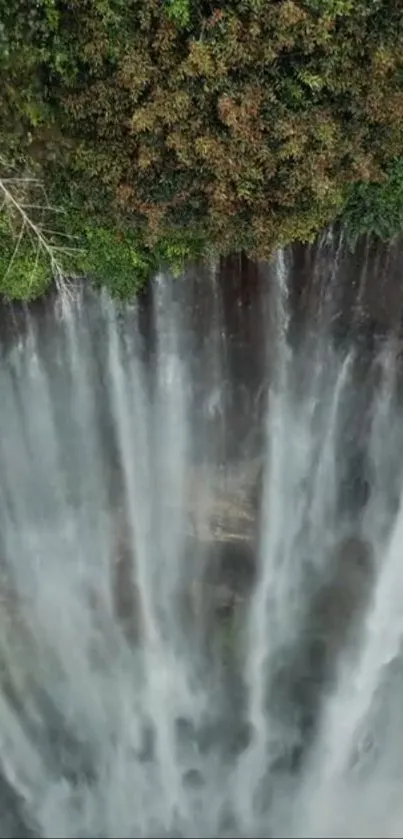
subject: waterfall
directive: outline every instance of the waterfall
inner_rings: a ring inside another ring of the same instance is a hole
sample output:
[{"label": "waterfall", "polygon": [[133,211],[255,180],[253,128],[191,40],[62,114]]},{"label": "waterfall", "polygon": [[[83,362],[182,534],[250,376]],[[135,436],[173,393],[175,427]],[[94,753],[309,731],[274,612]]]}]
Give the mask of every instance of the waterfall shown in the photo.
[{"label": "waterfall", "polygon": [[211,265],[175,280],[165,275],[156,276],[146,298],[125,305],[80,285],[69,296],[23,312],[0,354],[0,832],[3,836],[167,837],[399,836],[403,828],[400,782],[402,772],[403,586],[400,552],[403,541],[403,449],[401,381],[394,330],[366,346],[360,336],[371,258],[368,244],[355,292],[343,285],[350,269],[342,237],[332,233],[309,253],[311,286],[305,285],[305,310],[298,309],[294,289],[301,268],[292,252],[279,250],[273,264],[260,266],[246,292],[233,264],[223,279],[220,266]]}]

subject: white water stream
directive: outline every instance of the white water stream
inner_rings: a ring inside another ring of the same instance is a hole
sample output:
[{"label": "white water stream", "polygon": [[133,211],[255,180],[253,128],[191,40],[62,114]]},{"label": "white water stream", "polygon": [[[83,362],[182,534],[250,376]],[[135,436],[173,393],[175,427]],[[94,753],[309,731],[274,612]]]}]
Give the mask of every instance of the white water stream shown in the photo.
[{"label": "white water stream", "polygon": [[[229,462],[226,453],[241,387],[231,382],[229,334],[215,268],[205,282],[210,308],[200,343],[195,340],[194,302],[184,280],[156,277],[152,299],[152,332],[144,339],[140,309],[78,292],[41,319],[29,314],[21,337],[0,358],[0,835],[52,837],[403,836],[403,658],[403,417],[396,377],[393,342],[386,343],[361,380],[354,343],[331,341],[329,299],[322,308],[315,339],[290,342],[289,255],[281,253],[264,278],[262,296],[265,372],[260,391],[266,406],[258,456],[262,479],[253,511],[255,536],[237,534],[254,566],[254,579],[225,614],[217,606],[214,593],[224,581],[206,583],[223,545],[229,557],[237,549],[233,523],[245,505],[233,488],[246,483],[249,443],[237,440],[242,462]],[[228,538],[212,538],[221,503],[232,515]],[[365,475],[353,474],[358,450]],[[333,270],[327,298],[338,278]]]}]

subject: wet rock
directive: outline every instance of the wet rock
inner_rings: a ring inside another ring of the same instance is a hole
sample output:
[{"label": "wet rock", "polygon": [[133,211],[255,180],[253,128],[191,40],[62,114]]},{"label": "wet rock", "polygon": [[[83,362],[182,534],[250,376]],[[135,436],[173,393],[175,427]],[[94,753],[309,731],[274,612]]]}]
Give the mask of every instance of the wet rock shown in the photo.
[{"label": "wet rock", "polygon": [[356,631],[360,624],[369,599],[373,581],[374,563],[371,545],[357,536],[349,536],[335,546],[331,560],[332,572],[326,584],[317,596],[312,609],[316,637],[324,639],[327,648],[327,656],[335,663],[335,658],[342,650],[353,646]]},{"label": "wet rock", "polygon": [[23,801],[22,799],[6,780],[3,775],[0,775],[0,839],[34,839],[38,834],[33,825],[29,824],[27,819],[25,819]]},{"label": "wet rock", "polygon": [[202,542],[218,542],[243,543],[253,542],[255,537],[256,509],[253,496],[253,489],[256,482],[257,465],[253,461],[249,463],[242,463],[235,469],[229,470],[224,473],[214,473],[207,477],[207,491],[206,487],[206,475],[203,469],[199,474],[194,470],[189,486],[185,515],[189,535]]},{"label": "wet rock", "polygon": [[195,769],[190,769],[184,774],[183,778],[183,782],[185,786],[189,786],[193,789],[199,789],[205,785],[205,781],[202,774],[199,770]]},{"label": "wet rock", "polygon": [[370,545],[358,536],[352,535],[341,540],[330,553],[328,563],[330,570],[327,578],[313,597],[299,639],[294,648],[284,655],[272,686],[271,705],[278,710],[278,722],[290,736],[290,744],[279,757],[279,766],[295,771],[299,770],[315,737],[321,706],[336,677],[338,663],[342,655],[354,657],[358,647],[359,634],[372,589],[374,570],[373,557]]}]

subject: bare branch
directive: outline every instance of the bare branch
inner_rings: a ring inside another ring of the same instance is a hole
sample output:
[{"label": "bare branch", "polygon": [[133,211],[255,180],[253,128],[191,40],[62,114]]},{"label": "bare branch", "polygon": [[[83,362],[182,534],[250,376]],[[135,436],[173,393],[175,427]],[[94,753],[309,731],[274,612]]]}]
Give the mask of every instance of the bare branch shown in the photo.
[{"label": "bare branch", "polygon": [[[36,259],[36,265],[39,258],[40,250],[48,258],[54,278],[59,282],[64,279],[64,271],[60,259],[60,255],[72,255],[78,251],[73,247],[62,246],[52,243],[48,236],[71,238],[68,234],[44,227],[39,223],[35,222],[28,210],[38,210],[42,213],[47,212],[62,212],[50,206],[44,187],[37,178],[23,177],[0,178],[0,193],[3,197],[1,208],[3,212],[8,206],[21,220],[21,225],[12,257],[6,273],[6,277],[12,266],[23,236],[26,232],[37,246]],[[27,190],[32,192],[32,188],[38,188],[45,200],[44,204],[31,203],[16,196],[14,188],[21,187],[26,196]]]},{"label": "bare branch", "polygon": [[70,240],[73,239],[79,239],[79,236],[73,235],[56,230],[55,230],[48,228],[41,226],[42,233],[48,233],[48,234],[63,238],[66,238]]},{"label": "bare branch", "polygon": [[76,254],[82,252],[82,249],[76,248],[75,247],[59,246],[53,245],[52,248],[54,252],[64,253],[69,254]]},{"label": "bare branch", "polygon": [[38,186],[42,186],[40,182],[37,178],[16,176],[17,177],[1,178],[2,183],[9,183],[28,184],[32,185],[33,184],[37,184]]},{"label": "bare branch", "polygon": [[66,214],[65,208],[60,208],[54,207],[50,205],[32,204],[26,203],[21,203],[21,207],[24,209],[37,209],[43,211],[61,214]]}]

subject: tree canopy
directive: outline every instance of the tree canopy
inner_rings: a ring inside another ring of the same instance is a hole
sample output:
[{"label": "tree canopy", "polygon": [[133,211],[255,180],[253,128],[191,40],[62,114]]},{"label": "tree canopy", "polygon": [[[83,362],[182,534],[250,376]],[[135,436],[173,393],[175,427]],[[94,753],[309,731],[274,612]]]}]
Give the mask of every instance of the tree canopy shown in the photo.
[{"label": "tree canopy", "polygon": [[[297,240],[306,241],[344,212],[359,234],[367,227],[387,236],[400,228],[403,216],[403,6],[400,0],[64,0],[0,0],[1,171],[42,179],[51,202],[66,210],[66,229],[81,236],[86,254],[81,270],[101,272],[118,293],[131,293],[130,269],[141,283],[159,260],[178,265],[182,259],[211,250],[221,253],[242,250],[253,256],[268,257],[275,247]],[[381,224],[385,206],[394,206],[390,224]],[[114,251],[119,264],[107,259]]]}]

